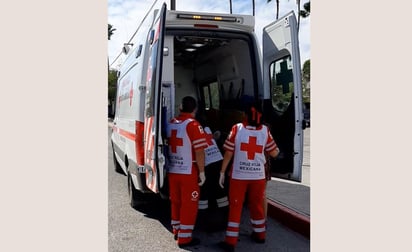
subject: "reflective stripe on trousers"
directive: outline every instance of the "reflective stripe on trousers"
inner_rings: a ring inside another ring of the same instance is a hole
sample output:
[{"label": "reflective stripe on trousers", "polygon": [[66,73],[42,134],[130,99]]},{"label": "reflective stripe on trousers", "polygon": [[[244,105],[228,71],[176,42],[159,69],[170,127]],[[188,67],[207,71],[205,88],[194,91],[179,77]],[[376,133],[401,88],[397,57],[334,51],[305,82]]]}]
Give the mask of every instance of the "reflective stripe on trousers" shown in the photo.
[{"label": "reflective stripe on trousers", "polygon": [[259,180],[243,180],[231,179],[229,189],[229,215],[228,224],[226,232],[225,242],[231,245],[235,246],[238,240],[239,226],[244,200],[245,200],[246,192],[248,196],[247,201],[250,214],[250,218],[252,223],[252,227],[257,236],[258,239],[265,239],[266,233],[265,226],[266,222],[263,208],[263,204],[265,195],[265,179]]}]

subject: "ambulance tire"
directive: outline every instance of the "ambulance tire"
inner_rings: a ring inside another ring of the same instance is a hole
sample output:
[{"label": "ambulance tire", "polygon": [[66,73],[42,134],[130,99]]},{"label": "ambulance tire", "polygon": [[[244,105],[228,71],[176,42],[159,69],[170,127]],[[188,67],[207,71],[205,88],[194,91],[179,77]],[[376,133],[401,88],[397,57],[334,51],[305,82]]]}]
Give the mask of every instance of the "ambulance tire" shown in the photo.
[{"label": "ambulance tire", "polygon": [[141,202],[139,202],[138,197],[139,192],[138,191],[134,186],[132,180],[131,175],[132,174],[128,173],[128,191],[130,204],[132,208],[136,208],[141,205]]}]

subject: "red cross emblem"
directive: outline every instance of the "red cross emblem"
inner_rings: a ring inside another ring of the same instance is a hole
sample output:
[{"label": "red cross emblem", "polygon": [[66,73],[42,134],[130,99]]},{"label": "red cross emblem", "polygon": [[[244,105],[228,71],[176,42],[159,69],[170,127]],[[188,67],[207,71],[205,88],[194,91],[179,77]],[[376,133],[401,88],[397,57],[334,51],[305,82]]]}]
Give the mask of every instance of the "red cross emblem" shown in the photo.
[{"label": "red cross emblem", "polygon": [[169,140],[169,144],[171,147],[172,153],[176,153],[177,151],[177,147],[179,146],[183,146],[183,138],[178,138],[177,135],[177,130],[175,129],[173,129],[171,133],[171,136]]},{"label": "red cross emblem", "polygon": [[199,196],[199,193],[197,191],[193,191],[192,194],[192,198],[195,199]]},{"label": "red cross emblem", "polygon": [[129,97],[130,101],[129,99],[130,105],[129,103],[130,107],[132,105],[133,91],[133,84],[132,82],[131,87],[129,93]]},{"label": "red cross emblem", "polygon": [[242,151],[246,151],[247,153],[247,158],[250,160],[254,160],[255,156],[255,153],[262,153],[263,149],[263,147],[262,145],[258,145],[256,144],[257,140],[257,137],[255,136],[249,136],[249,143],[241,143],[240,150]]}]

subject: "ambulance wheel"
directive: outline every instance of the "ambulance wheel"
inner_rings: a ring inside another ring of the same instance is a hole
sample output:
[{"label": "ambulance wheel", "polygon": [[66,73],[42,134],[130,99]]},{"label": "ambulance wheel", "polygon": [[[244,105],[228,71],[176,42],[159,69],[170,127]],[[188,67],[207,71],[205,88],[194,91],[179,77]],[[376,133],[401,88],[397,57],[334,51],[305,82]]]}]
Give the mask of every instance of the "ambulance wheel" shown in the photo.
[{"label": "ambulance wheel", "polygon": [[128,191],[130,204],[132,208],[136,208],[142,204],[142,203],[138,198],[139,194],[141,194],[134,186],[132,180],[131,175],[132,174],[128,173]]}]

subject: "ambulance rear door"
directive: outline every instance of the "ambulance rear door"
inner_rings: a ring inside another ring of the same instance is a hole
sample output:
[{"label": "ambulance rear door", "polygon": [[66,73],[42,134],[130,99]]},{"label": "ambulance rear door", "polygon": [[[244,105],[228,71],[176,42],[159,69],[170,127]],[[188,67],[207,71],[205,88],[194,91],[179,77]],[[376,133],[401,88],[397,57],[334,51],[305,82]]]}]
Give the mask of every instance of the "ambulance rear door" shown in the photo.
[{"label": "ambulance rear door", "polygon": [[271,162],[271,167],[272,175],[278,173],[279,177],[301,182],[302,174],[303,142],[303,135],[302,120],[303,122],[301,75],[301,71],[297,24],[293,10],[283,17],[263,28],[263,68],[264,94],[265,98],[264,111],[266,117],[269,121],[272,134],[276,141],[280,150],[280,156]]},{"label": "ambulance rear door", "polygon": [[155,16],[153,25],[148,35],[148,42],[150,46],[149,53],[148,67],[146,85],[145,104],[144,121],[145,127],[144,132],[145,160],[146,183],[147,187],[157,194],[163,186],[165,176],[163,167],[165,158],[162,153],[162,142],[160,124],[161,126],[161,120],[160,99],[162,72],[165,22],[166,10],[166,4],[163,4],[160,10],[155,10]]}]

